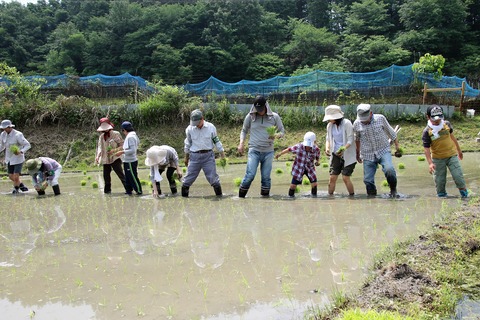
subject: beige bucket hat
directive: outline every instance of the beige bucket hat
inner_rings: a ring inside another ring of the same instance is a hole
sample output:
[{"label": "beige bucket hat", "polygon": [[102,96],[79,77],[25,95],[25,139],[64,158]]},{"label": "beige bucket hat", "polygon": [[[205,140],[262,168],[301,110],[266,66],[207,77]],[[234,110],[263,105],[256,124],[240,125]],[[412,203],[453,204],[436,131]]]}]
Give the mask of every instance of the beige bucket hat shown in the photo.
[{"label": "beige bucket hat", "polygon": [[147,150],[146,153],[145,165],[150,166],[161,164],[165,163],[167,154],[166,150],[158,146],[153,146]]},{"label": "beige bucket hat", "polygon": [[332,120],[336,120],[344,117],[344,113],[341,111],[341,107],[337,105],[330,105],[326,107],[325,111],[325,115],[323,119],[324,122]]}]

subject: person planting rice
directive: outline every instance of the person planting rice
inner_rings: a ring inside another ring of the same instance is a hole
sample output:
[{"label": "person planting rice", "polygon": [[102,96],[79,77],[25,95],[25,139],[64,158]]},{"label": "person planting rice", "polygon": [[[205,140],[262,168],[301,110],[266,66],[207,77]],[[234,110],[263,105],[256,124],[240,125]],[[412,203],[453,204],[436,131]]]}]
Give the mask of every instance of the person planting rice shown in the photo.
[{"label": "person planting rice", "polygon": [[275,159],[277,159],[282,155],[288,152],[295,153],[295,159],[293,164],[291,173],[293,177],[291,183],[288,193],[289,197],[294,197],[296,187],[302,183],[303,176],[306,175],[310,182],[311,186],[311,192],[312,196],[317,196],[317,183],[316,170],[315,166],[319,166],[320,151],[317,145],[315,144],[316,140],[316,135],[312,132],[307,132],[304,136],[303,142],[287,148],[275,155]]},{"label": "person planting rice", "polygon": [[5,162],[7,165],[7,170],[9,178],[12,182],[14,188],[12,192],[14,194],[18,194],[20,189],[24,193],[29,190],[22,182],[20,176],[23,164],[25,161],[25,152],[31,148],[30,144],[25,138],[22,132],[12,129],[15,127],[10,120],[3,120],[0,125],[2,132],[0,135],[0,152],[5,151]]},{"label": "person planting rice", "polygon": [[344,118],[344,114],[339,106],[335,105],[330,105],[325,110],[324,122],[328,121],[325,149],[325,153],[330,157],[330,175],[328,187],[328,192],[331,196],[334,194],[338,177],[341,173],[345,185],[350,196],[354,196],[354,187],[350,178],[356,166],[356,146],[354,142],[354,137],[353,126],[350,120]]},{"label": "person planting rice", "polygon": [[153,146],[147,150],[146,154],[145,165],[150,166],[150,178],[152,182],[153,192],[153,197],[157,198],[162,194],[160,186],[160,181],[162,181],[161,174],[166,170],[166,176],[173,196],[177,193],[177,188],[174,176],[176,170],[178,179],[182,179],[182,172],[179,166],[179,161],[177,152],[173,147],[166,145],[161,146]]},{"label": "person planting rice", "polygon": [[225,158],[224,149],[220,140],[217,135],[216,127],[211,123],[205,120],[201,110],[197,109],[191,112],[190,121],[190,125],[185,129],[186,137],[184,141],[185,163],[188,169],[182,185],[182,197],[189,197],[189,189],[196,179],[202,169],[208,181],[213,188],[216,196],[223,196],[219,175],[216,170],[215,155],[213,150],[214,146],[220,152],[221,158]]},{"label": "person planting rice", "polygon": [[97,148],[95,162],[97,164],[102,164],[103,168],[103,176],[105,185],[104,188],[104,193],[107,194],[111,193],[111,172],[113,168],[125,189],[125,177],[122,166],[122,161],[120,157],[115,154],[123,147],[124,140],[119,132],[114,130],[114,124],[107,118],[105,117],[100,119],[100,125],[97,130],[100,134],[97,144]]},{"label": "person planting rice", "polygon": [[45,190],[48,185],[52,187],[55,196],[60,195],[60,189],[58,181],[62,170],[62,166],[55,160],[48,157],[38,157],[40,158],[31,159],[26,161],[25,165],[28,171],[28,173],[32,178],[32,182],[36,191],[37,191],[38,195],[45,195]]},{"label": "person planting rice", "polygon": [[240,141],[237,149],[241,156],[244,152],[244,143],[248,133],[250,133],[248,144],[248,157],[245,175],[240,185],[239,192],[239,197],[244,199],[256,175],[258,166],[260,165],[261,179],[261,196],[268,197],[271,189],[271,174],[274,155],[274,140],[283,137],[285,133],[282,121],[279,115],[272,111],[265,97],[259,95],[255,99],[249,113],[245,116],[242,129],[240,135]]},{"label": "person planting rice", "polygon": [[126,137],[123,145],[123,149],[114,154],[118,157],[124,155],[123,161],[125,178],[125,187],[127,195],[132,195],[134,189],[137,195],[142,195],[142,187],[138,175],[137,170],[138,164],[137,151],[140,144],[140,141],[132,125],[129,121],[125,121],[121,124],[122,130]]},{"label": "person planting rice", "polygon": [[435,105],[428,107],[426,114],[427,120],[427,125],[423,131],[422,138],[425,156],[429,166],[429,171],[433,176],[438,197],[447,197],[446,186],[447,167],[449,170],[462,198],[467,198],[468,194],[462,168],[459,161],[463,159],[463,154],[458,142],[453,133],[453,128],[449,121],[444,120],[444,115],[442,107]]}]

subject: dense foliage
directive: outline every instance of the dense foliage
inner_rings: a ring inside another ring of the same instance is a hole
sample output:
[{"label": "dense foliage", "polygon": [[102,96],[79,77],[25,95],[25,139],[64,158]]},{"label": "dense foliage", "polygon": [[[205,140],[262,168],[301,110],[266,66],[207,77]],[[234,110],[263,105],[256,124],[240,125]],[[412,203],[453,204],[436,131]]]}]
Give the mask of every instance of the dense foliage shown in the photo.
[{"label": "dense foliage", "polygon": [[317,68],[327,71],[341,71],[364,72],[379,70],[393,64],[402,65],[418,62],[419,58],[427,53],[441,55],[446,59],[444,73],[448,75],[466,76],[471,81],[479,81],[480,51],[480,3],[470,0],[327,0],[205,0],[193,1],[114,0],[80,1],[76,0],[40,0],[34,4],[23,5],[18,2],[0,3],[0,61],[14,67],[23,74],[59,75],[64,73],[81,76],[96,74],[118,75],[127,72],[152,81],[161,81],[166,84],[179,84],[204,81],[211,75],[228,82],[244,79],[259,80],[278,75],[291,75]]}]

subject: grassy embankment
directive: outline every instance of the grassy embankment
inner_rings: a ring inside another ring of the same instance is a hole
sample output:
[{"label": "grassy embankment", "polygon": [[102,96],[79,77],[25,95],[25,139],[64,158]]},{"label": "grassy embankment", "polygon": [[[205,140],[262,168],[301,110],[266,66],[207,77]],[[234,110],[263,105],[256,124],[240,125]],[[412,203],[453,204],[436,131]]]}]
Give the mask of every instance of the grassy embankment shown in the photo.
[{"label": "grassy embankment", "polygon": [[417,238],[394,244],[377,255],[371,269],[371,276],[366,279],[363,286],[354,294],[346,295],[341,292],[336,292],[333,298],[334,304],[326,310],[316,312],[312,319],[337,319],[348,320],[367,319],[371,320],[422,319],[453,319],[455,308],[460,301],[467,297],[472,300],[480,300],[480,207],[478,198],[472,198],[468,206],[452,211],[445,207],[441,220],[435,221],[431,229]]}]

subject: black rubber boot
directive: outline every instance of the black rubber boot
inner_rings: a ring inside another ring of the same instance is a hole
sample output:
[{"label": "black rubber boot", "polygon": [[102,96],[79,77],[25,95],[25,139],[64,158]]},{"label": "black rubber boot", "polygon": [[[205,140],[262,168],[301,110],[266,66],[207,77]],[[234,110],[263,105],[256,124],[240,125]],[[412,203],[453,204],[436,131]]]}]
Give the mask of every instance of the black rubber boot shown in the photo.
[{"label": "black rubber boot", "polygon": [[62,194],[60,193],[60,189],[59,185],[54,185],[56,186],[52,186],[53,192],[54,190],[54,195],[56,196]]},{"label": "black rubber boot", "polygon": [[182,197],[188,197],[189,195],[189,187],[183,186],[182,185],[181,193]]},{"label": "black rubber boot", "polygon": [[106,194],[110,194],[111,192],[111,184],[105,184],[104,189],[104,193]]},{"label": "black rubber boot", "polygon": [[162,193],[160,186],[160,182],[155,182],[155,183],[157,187],[158,195],[161,195]]},{"label": "black rubber boot", "polygon": [[37,191],[38,195],[41,196],[45,195],[45,191],[41,190],[43,191]]},{"label": "black rubber boot", "polygon": [[216,196],[220,197],[223,196],[221,185],[216,185],[218,186],[214,186],[213,188]]},{"label": "black rubber boot", "polygon": [[294,195],[295,193],[295,189],[289,189],[288,193],[289,197],[295,197],[295,195]]},{"label": "black rubber boot", "polygon": [[261,196],[265,197],[269,197],[269,193],[270,189],[262,188],[261,189]]},{"label": "black rubber boot", "polygon": [[171,192],[173,195],[177,194],[178,190],[177,192],[177,187],[175,183],[171,184],[170,183],[170,188]]},{"label": "black rubber boot", "polygon": [[28,189],[22,182],[19,186],[20,190],[23,192],[29,191],[28,190]]},{"label": "black rubber boot", "polygon": [[241,198],[245,198],[247,193],[248,193],[248,189],[247,189],[240,187],[239,192],[239,197]]},{"label": "black rubber boot", "polygon": [[317,186],[313,187],[311,189],[311,195],[313,196],[317,196]]}]

